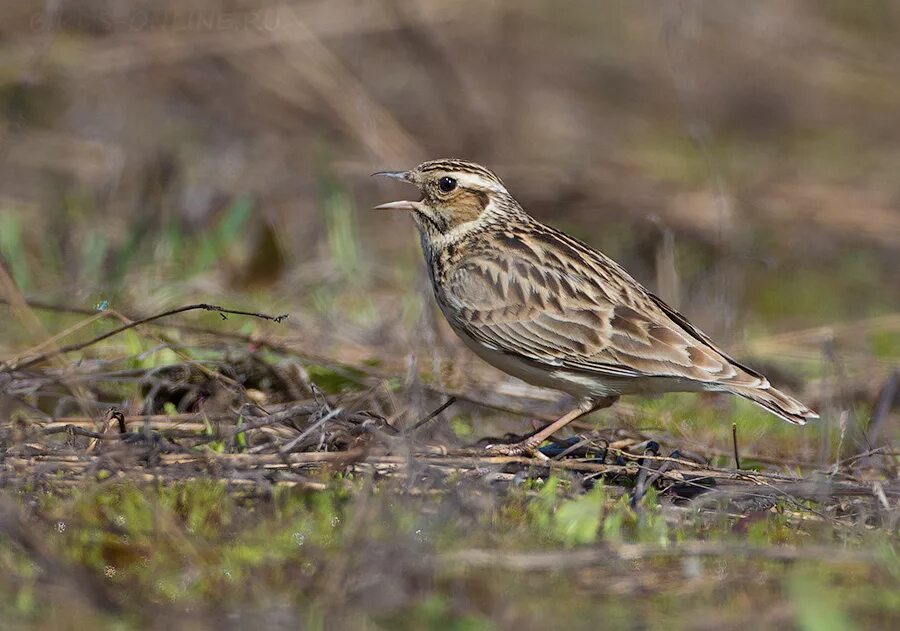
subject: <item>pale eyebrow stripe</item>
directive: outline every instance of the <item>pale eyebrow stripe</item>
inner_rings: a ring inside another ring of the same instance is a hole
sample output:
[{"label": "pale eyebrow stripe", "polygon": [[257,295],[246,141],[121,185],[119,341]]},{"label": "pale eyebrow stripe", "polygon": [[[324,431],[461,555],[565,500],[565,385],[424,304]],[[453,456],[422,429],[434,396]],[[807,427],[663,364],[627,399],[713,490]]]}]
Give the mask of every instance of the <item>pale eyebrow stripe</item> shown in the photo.
[{"label": "pale eyebrow stripe", "polygon": [[478,174],[459,172],[448,174],[456,178],[460,186],[478,189],[485,189],[498,192],[505,191],[503,185],[493,179],[487,178]]}]

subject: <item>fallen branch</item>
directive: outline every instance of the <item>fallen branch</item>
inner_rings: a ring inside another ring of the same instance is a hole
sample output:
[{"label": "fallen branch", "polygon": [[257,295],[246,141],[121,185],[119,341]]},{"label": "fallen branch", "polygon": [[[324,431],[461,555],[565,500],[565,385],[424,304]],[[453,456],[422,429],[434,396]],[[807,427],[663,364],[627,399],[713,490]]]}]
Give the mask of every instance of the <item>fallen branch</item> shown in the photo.
[{"label": "fallen branch", "polygon": [[0,372],[10,372],[27,368],[63,354],[82,350],[130,329],[167,317],[194,310],[205,310],[219,313],[225,320],[227,315],[242,315],[280,323],[287,318],[288,314],[273,316],[262,313],[228,309],[219,306],[202,303],[198,303],[170,310],[151,316],[134,321],[116,328],[89,341],[67,345],[19,362],[8,362],[0,365]]}]

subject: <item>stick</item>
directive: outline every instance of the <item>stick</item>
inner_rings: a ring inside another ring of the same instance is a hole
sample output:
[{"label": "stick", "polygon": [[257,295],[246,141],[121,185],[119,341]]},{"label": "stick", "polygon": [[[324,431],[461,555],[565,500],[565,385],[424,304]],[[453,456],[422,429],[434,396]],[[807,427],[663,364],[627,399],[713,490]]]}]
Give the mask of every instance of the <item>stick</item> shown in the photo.
[{"label": "stick", "polygon": [[646,457],[658,455],[659,447],[654,441],[644,451],[644,456],[639,462],[640,469],[634,491],[630,503],[632,509],[638,512],[640,503],[648,487],[647,482],[648,473],[653,470],[647,464]]},{"label": "stick", "polygon": [[734,453],[735,465],[737,470],[741,469],[739,454],[737,434],[737,428],[736,423],[732,423],[732,427],[733,449]]},{"label": "stick", "polygon": [[198,303],[170,310],[123,325],[86,342],[67,345],[49,352],[43,353],[23,362],[0,364],[0,372],[10,372],[14,370],[21,370],[40,363],[54,357],[71,352],[79,351],[125,331],[150,322],[189,311],[194,310],[200,310],[213,311],[219,313],[223,319],[227,319],[226,314],[250,316],[279,323],[288,317],[288,314],[273,316],[262,313],[228,309],[219,306],[202,303]]},{"label": "stick", "polygon": [[279,450],[279,453],[283,456],[288,454],[304,439],[317,429],[323,426],[328,422],[343,412],[342,408],[339,407],[332,410],[322,418],[314,423],[309,427]]},{"label": "stick", "polygon": [[85,436],[94,439],[102,440],[105,436],[97,432],[89,431],[77,426],[69,424],[45,428],[42,433],[45,435],[51,435],[53,434],[70,432],[75,435]]},{"label": "stick", "polygon": [[[271,340],[264,339],[229,331],[217,331],[187,324],[175,323],[167,325],[146,321],[145,322],[154,326],[168,326],[194,334],[207,334],[238,341],[255,344],[262,348],[266,348],[274,352],[297,357],[327,366],[363,372],[367,378],[385,380],[391,378],[392,374],[379,372],[357,366],[348,365],[338,359],[307,352],[300,352],[297,348]],[[522,416],[527,416],[549,421],[555,420],[560,415],[556,413],[540,413],[526,407],[510,405],[488,400],[484,396],[463,392],[451,393],[459,401],[464,401],[485,408]],[[93,315],[96,311],[87,309],[49,303],[34,299],[27,299],[26,302],[31,308],[85,315]],[[443,396],[447,394],[444,390],[422,383],[423,390]],[[7,300],[0,298],[0,304],[10,304]],[[5,369],[0,363],[0,373]]]},{"label": "stick", "polygon": [[450,396],[444,403],[423,419],[419,421],[412,427],[411,432],[415,432],[421,427],[426,424],[441,413],[451,405],[456,402],[456,396]]},{"label": "stick", "polygon": [[304,414],[312,414],[322,407],[318,403],[304,402],[300,402],[291,404],[277,412],[273,412],[259,419],[244,422],[232,429],[232,434],[236,436],[238,434],[287,421],[296,416]]}]

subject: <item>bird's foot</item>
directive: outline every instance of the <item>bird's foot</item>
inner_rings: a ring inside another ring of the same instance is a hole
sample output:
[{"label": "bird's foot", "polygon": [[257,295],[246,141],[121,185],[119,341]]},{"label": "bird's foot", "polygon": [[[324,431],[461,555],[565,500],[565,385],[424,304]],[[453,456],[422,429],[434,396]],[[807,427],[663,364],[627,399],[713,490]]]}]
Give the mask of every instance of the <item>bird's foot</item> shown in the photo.
[{"label": "bird's foot", "polygon": [[506,456],[511,457],[525,455],[542,459],[548,459],[537,449],[540,443],[536,442],[531,439],[526,439],[520,442],[509,444],[492,444],[485,447],[489,455],[496,456]]}]

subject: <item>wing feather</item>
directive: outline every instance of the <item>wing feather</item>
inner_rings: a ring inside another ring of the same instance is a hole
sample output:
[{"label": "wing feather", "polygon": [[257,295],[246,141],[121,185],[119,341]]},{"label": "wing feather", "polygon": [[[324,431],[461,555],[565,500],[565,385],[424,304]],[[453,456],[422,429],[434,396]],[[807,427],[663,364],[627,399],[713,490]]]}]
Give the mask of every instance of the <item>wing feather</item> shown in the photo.
[{"label": "wing feather", "polygon": [[[556,242],[544,240],[539,248],[521,247],[504,251],[484,252],[465,259],[454,269],[448,270],[439,299],[451,324],[462,333],[492,349],[520,357],[550,369],[560,367],[613,377],[661,376],[701,381],[757,386],[762,377],[723,354],[687,320],[644,289],[613,263],[592,250],[579,253],[580,258],[569,257],[565,250],[549,247]],[[604,266],[614,265],[613,273],[597,271]]]}]

